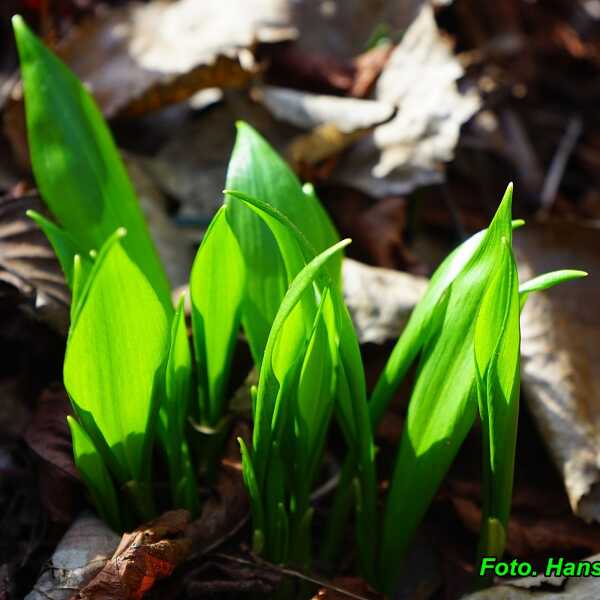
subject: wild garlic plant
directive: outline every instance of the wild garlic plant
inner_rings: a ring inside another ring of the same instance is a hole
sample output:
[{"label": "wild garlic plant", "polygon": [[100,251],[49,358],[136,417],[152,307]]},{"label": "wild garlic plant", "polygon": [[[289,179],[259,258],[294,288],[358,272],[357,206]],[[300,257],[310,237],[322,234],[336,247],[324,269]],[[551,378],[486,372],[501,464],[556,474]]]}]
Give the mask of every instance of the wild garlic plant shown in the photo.
[{"label": "wild garlic plant", "polygon": [[[519,400],[520,311],[530,293],[586,274],[579,271],[556,271],[519,286],[512,246],[513,229],[523,224],[511,217],[512,185],[508,189],[489,227],[454,250],[436,271],[391,354],[369,399],[359,345],[341,290],[342,251],[350,240],[341,241],[310,185],[302,186],[292,171],[260,135],[241,122],[227,173],[225,200],[206,231],[190,272],[192,351],[188,338],[183,299],[173,309],[170,287],[114,141],[93,99],[69,69],[41,43],[18,16],[13,21],[20,56],[32,166],[39,190],[59,224],[30,212],[51,242],[72,292],[71,320],[64,366],[64,382],[75,413],[69,420],[76,464],[98,513],[118,531],[155,514],[152,453],[157,439],[168,467],[172,504],[199,513],[198,466],[213,472],[227,428],[230,371],[238,333],[243,330],[260,378],[252,393],[253,432],[250,446],[240,439],[244,480],[251,500],[253,549],[273,561],[310,569],[314,549],[311,494],[319,476],[331,421],[335,420],[345,439],[347,452],[325,532],[321,535],[322,556],[335,557],[352,510],[354,515],[355,551],[362,576],[378,588],[389,593],[397,582],[403,557],[443,478],[478,414],[483,440],[483,514],[479,554],[500,556],[504,549],[512,489]],[[410,366],[418,365],[405,424],[383,508],[379,504],[374,432]]]}]

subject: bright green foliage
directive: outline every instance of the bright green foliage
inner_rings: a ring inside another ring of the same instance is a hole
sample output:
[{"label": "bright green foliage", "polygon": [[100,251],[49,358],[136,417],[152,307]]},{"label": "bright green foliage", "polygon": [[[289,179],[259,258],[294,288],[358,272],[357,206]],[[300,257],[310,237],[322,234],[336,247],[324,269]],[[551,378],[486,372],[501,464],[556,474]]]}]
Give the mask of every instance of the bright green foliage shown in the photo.
[{"label": "bright green foliage", "polygon": [[84,429],[73,417],[67,416],[68,423],[72,438],[75,463],[86,485],[92,500],[102,518],[114,529],[118,531],[123,529],[117,494],[111,477],[101,455]]},{"label": "bright green foliage", "polygon": [[[435,273],[426,294],[417,306],[393,352],[376,387],[370,404],[372,425],[377,424],[409,366],[420,355],[419,366],[387,500],[379,552],[379,585],[389,591],[397,577],[397,567],[434,494],[477,414],[478,397],[484,437],[484,525],[480,545],[484,552],[500,554],[503,549],[511,495],[518,409],[519,299],[515,264],[512,256],[510,209],[512,190],[509,186],[490,228],[472,237],[449,256]],[[584,275],[581,271],[559,271],[535,279],[521,287],[521,306],[529,292]]]},{"label": "bright green foliage", "polygon": [[192,357],[188,339],[184,310],[184,297],[182,295],[172,323],[169,350],[166,366],[164,394],[159,414],[158,429],[162,444],[165,449],[169,470],[173,506],[187,509],[194,515],[198,514],[199,506],[198,489],[186,436],[187,417],[190,401],[194,394],[194,385]]},{"label": "bright green foliage", "polygon": [[[579,271],[556,271],[519,286],[511,245],[512,230],[510,185],[489,228],[466,241],[441,264],[391,355],[369,403],[358,342],[340,290],[343,246],[310,185],[302,186],[291,170],[259,134],[241,122],[228,171],[226,201],[207,231],[193,265],[190,284],[195,365],[190,350],[182,301],[173,317],[169,287],[132,188],[109,131],[89,94],[76,78],[17,17],[13,20],[21,62],[32,164],[39,189],[61,226],[30,213],[49,238],[72,290],[71,322],[63,377],[77,418],[69,418],[77,467],[100,514],[117,530],[130,525],[132,518],[146,519],[154,515],[150,475],[152,447],[156,428],[168,462],[173,504],[198,512],[197,482],[186,436],[189,413],[199,417],[201,428],[223,430],[232,355],[241,324],[261,375],[253,396],[254,429],[251,449],[240,440],[244,479],[251,498],[254,550],[277,562],[289,561],[306,568],[310,565],[312,508],[309,495],[318,473],[330,420],[334,414],[348,446],[325,548],[328,556],[339,542],[351,504],[355,503],[357,553],[363,577],[387,592],[393,588],[400,560],[479,409],[484,447],[483,523],[479,552],[499,556],[503,553],[512,489],[519,392],[519,312],[530,293],[586,274]],[[378,519],[373,431],[406,372],[417,359],[419,366],[383,517]],[[200,402],[191,401],[197,388]]]},{"label": "bright green foliage", "polygon": [[[259,199],[282,212],[306,237],[316,252],[320,252],[338,241],[338,236],[310,186],[304,191],[295,175],[283,160],[259,134],[247,124],[239,122],[238,134],[228,169],[226,187]],[[230,212],[229,221],[240,246],[247,272],[253,274],[248,279],[242,306],[242,322],[256,365],[260,363],[273,320],[290,281],[298,273],[299,265],[293,273],[287,271],[280,252],[280,248],[269,228],[251,209],[228,196],[226,200]],[[337,256],[328,268],[335,283],[340,281],[341,258]]]},{"label": "bright green foliage", "polygon": [[228,207],[223,206],[216,214],[204,237],[193,264],[190,280],[190,292],[192,303],[192,316],[194,347],[199,380],[200,410],[200,421],[202,425],[216,429],[224,413],[228,378],[232,356],[240,325],[241,304],[246,282],[244,264],[238,243],[230,228],[227,218]]},{"label": "bright green foliage", "polygon": [[[335,411],[352,456],[352,467],[346,471],[351,493],[357,500],[357,527],[361,568],[365,577],[374,581],[373,562],[376,538],[374,529],[376,488],[373,442],[366,399],[364,372],[357,339],[351,320],[337,284],[333,283],[328,271],[317,277],[319,288],[324,295],[320,308],[315,303],[315,297],[305,292],[285,324],[285,333],[280,336],[285,342],[276,347],[273,371],[283,385],[278,392],[281,399],[290,394],[285,386],[296,377],[295,371],[299,366],[298,356],[303,355],[302,348],[315,332],[316,310],[322,311],[328,334],[335,388]],[[282,258],[290,274],[303,259],[310,260],[316,255],[313,247],[296,225],[281,212],[266,203],[242,193],[231,191],[229,195],[243,202],[264,220],[277,241]],[[319,441],[310,455],[308,471],[313,476],[328,423],[321,423],[314,439]],[[267,415],[273,410],[273,422],[282,421],[285,407],[282,401],[279,408],[267,408]],[[297,511],[295,524],[300,517],[303,527],[308,525],[308,511]],[[330,377],[314,373],[314,377],[327,387]],[[287,464],[297,463],[302,449],[297,449]],[[284,449],[276,440],[276,456],[281,455]],[[295,548],[306,548],[296,537]],[[263,542],[265,535],[260,531],[255,538]],[[277,531],[286,531],[283,522],[277,526]],[[302,564],[303,559],[297,554],[293,558]],[[266,432],[256,444],[268,438]],[[337,519],[333,519],[342,526],[345,519]],[[328,363],[325,355],[319,354],[324,363]],[[257,466],[259,482],[263,475]],[[265,460],[265,467],[274,468]],[[272,510],[280,511],[277,506],[271,506]],[[297,478],[306,477],[304,471]],[[259,426],[255,420],[255,433]],[[295,498],[294,506],[300,505]],[[314,400],[311,411],[315,411]],[[347,505],[351,497],[346,499]]]},{"label": "bright green foliage", "polygon": [[565,269],[546,273],[536,277],[524,283],[519,286],[520,304],[522,309],[530,293],[551,288],[561,283],[588,276],[586,272],[578,270]]},{"label": "bright green foliage", "polygon": [[[170,287],[150,236],[132,186],[109,130],[91,96],[75,76],[27,27],[21,17],[14,16],[13,24],[20,60],[24,91],[29,146],[33,170],[38,187],[44,199],[70,238],[76,243],[78,253],[86,257],[91,250],[97,250],[118,227],[125,227],[129,233],[123,244],[124,250],[139,267],[151,282],[166,310],[171,312]],[[57,235],[48,234],[56,249]],[[63,262],[62,254],[58,252],[63,268],[72,261]]]},{"label": "bright green foliage", "polygon": [[169,319],[157,294],[140,269],[123,249],[118,236],[113,236],[99,254],[86,281],[72,318],[64,365],[64,379],[77,419],[101,455],[103,461],[120,486],[126,486],[139,517],[145,519],[153,515],[152,497],[149,490],[151,447],[160,393],[162,389],[169,336]]},{"label": "bright green foliage", "polygon": [[41,228],[51,244],[65,275],[68,284],[71,289],[73,288],[73,272],[74,258],[80,251],[77,242],[65,231],[35,211],[30,210],[26,213]]},{"label": "bright green foliage", "polygon": [[[327,264],[350,240],[344,240],[321,253],[304,267],[294,279],[279,308],[268,338],[260,372],[259,384],[253,407],[254,421],[252,454],[242,443],[244,478],[251,494],[255,550],[278,562],[290,560],[302,566],[308,566],[310,555],[310,529],[312,512],[309,497],[333,407],[336,377],[334,347],[330,342],[336,335],[330,328],[333,324],[327,317],[331,308],[330,288],[315,286],[321,272],[325,270]],[[302,300],[312,296],[315,300],[315,312],[310,336],[305,336],[303,313],[309,303]]]},{"label": "bright green foliage", "polygon": [[474,400],[475,364],[473,349],[473,335],[478,312],[492,276],[498,270],[506,241],[511,241],[511,188],[509,188],[491,224],[471,258],[437,301],[426,330],[417,377],[409,405],[406,422],[386,503],[380,552],[380,578],[385,589],[389,589],[397,575],[398,557],[403,555],[434,494],[473,422],[478,408]]},{"label": "bright green foliage", "polygon": [[480,549],[481,555],[502,557],[511,501],[518,416],[520,379],[519,372],[520,338],[519,318],[520,314],[517,269],[508,240],[504,239],[500,260],[483,297],[475,325],[474,340],[474,354],[476,370],[478,404],[482,425],[483,451],[483,510]]}]

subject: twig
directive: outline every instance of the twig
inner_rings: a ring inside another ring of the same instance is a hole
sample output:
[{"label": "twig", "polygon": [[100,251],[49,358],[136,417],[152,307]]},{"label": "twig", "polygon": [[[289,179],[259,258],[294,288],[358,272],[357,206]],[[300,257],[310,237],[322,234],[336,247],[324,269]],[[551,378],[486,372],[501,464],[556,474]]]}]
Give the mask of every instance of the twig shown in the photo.
[{"label": "twig", "polygon": [[356,600],[370,600],[365,597],[330,583],[324,580],[307,575],[301,572],[268,562],[257,557],[253,557],[253,561],[244,558],[220,553],[213,554],[214,557],[248,566],[259,567],[282,575],[299,579],[312,583],[318,586],[326,588]]},{"label": "twig", "polygon": [[583,124],[580,116],[575,115],[570,118],[566,128],[550,164],[549,169],[545,178],[540,198],[540,207],[538,211],[538,216],[543,217],[547,216],[551,209],[554,203],[558,189],[562,180],[566,166],[583,130]]}]

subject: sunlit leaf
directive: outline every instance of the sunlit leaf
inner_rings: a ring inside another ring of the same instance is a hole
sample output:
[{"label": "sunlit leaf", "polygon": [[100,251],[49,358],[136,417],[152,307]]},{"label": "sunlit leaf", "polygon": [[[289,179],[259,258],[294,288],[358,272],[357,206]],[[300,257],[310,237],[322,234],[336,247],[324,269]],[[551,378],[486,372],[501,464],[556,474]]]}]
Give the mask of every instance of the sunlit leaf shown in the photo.
[{"label": "sunlit leaf", "polygon": [[121,531],[122,525],[117,497],[113,482],[100,454],[95,447],[89,436],[77,421],[72,416],[67,416],[68,424],[71,432],[75,464],[85,483],[95,506],[100,516],[116,531]]},{"label": "sunlit leaf", "polygon": [[204,237],[193,264],[190,280],[190,292],[192,303],[192,318],[194,345],[200,382],[200,411],[202,423],[213,427],[217,425],[223,415],[227,385],[233,352],[240,324],[242,298],[246,285],[246,272],[238,243],[230,228],[226,215],[228,208],[223,206],[213,220]]},{"label": "sunlit leaf", "polygon": [[125,251],[151,282],[166,310],[171,311],[170,288],[150,236],[132,186],[106,123],[91,96],[75,76],[31,31],[19,16],[14,16],[13,23],[19,54],[24,88],[28,139],[33,171],[42,196],[64,229],[85,255],[91,250],[98,250],[109,236],[119,227],[125,227],[130,233],[122,245]]},{"label": "sunlit leaf", "polygon": [[[169,319],[158,296],[142,272],[122,248],[118,240],[110,246],[104,257],[99,255],[90,274],[69,334],[64,367],[64,381],[78,419],[100,453],[109,469],[122,485],[133,481],[132,489],[134,494],[143,493],[139,485],[149,480],[150,455],[158,404],[158,393],[162,382],[169,337]],[[149,498],[139,498],[141,511]]]}]

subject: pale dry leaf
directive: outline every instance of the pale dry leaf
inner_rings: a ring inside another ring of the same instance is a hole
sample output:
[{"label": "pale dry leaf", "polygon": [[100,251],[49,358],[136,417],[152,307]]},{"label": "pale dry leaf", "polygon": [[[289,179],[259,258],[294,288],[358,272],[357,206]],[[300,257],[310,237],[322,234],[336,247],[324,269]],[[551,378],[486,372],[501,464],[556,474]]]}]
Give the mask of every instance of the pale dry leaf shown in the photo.
[{"label": "pale dry leaf", "polygon": [[48,564],[30,593],[26,596],[25,600],[67,600],[99,572],[113,553],[119,542],[119,536],[111,530],[98,518],[88,513],[83,513],[74,522],[61,540]]},{"label": "pale dry leaf", "polygon": [[302,129],[311,129],[326,124],[333,124],[342,133],[350,134],[357,130],[369,128],[388,120],[393,114],[395,109],[393,105],[383,101],[367,100],[318,94],[274,86],[264,86],[255,91],[255,97],[265,106],[269,109],[276,118],[285,121]]},{"label": "pale dry leaf", "polygon": [[359,189],[372,195],[381,196],[408,193],[418,186],[442,182],[444,163],[451,160],[459,137],[460,128],[479,108],[480,100],[475,91],[460,93],[456,81],[462,77],[463,71],[450,46],[438,29],[431,5],[425,4],[390,57],[377,82],[374,98],[397,107],[396,115],[389,121],[378,126],[351,149],[333,174],[333,180]]},{"label": "pale dry leaf", "polygon": [[570,223],[551,223],[531,225],[515,234],[515,245],[526,267],[520,271],[526,276],[558,268],[579,268],[589,272],[591,277],[561,285],[547,292],[531,294],[522,316],[522,379],[525,392],[524,396],[563,479],[574,512],[587,520],[600,521],[600,371],[598,367],[598,341],[600,334],[600,289],[596,275],[600,270],[598,229]]},{"label": "pale dry leaf", "polygon": [[200,113],[184,128],[177,130],[156,156],[145,161],[146,170],[162,190],[178,200],[182,204],[177,218],[199,233],[202,226],[206,227],[211,218],[222,203],[222,192],[226,178],[227,165],[235,140],[235,120],[244,120],[261,132],[278,151],[282,151],[288,141],[298,134],[298,129],[276,121],[264,107],[248,99],[246,94],[228,90],[224,95],[224,102]]},{"label": "pale dry leaf", "polygon": [[173,1],[155,0],[149,3],[131,2],[122,8],[105,11],[74,29],[58,48],[59,53],[93,93],[103,112],[109,118],[122,112],[140,114],[189,97],[197,90],[210,87],[238,87],[244,85],[253,75],[255,67],[251,49],[257,42],[277,42],[294,38],[297,32],[289,24],[289,9],[285,0],[181,0]]},{"label": "pale dry leaf", "polygon": [[427,279],[403,272],[374,267],[349,259],[345,259],[343,265],[344,294],[360,343],[383,343],[388,340],[398,338],[412,310],[424,293],[428,284]]}]

